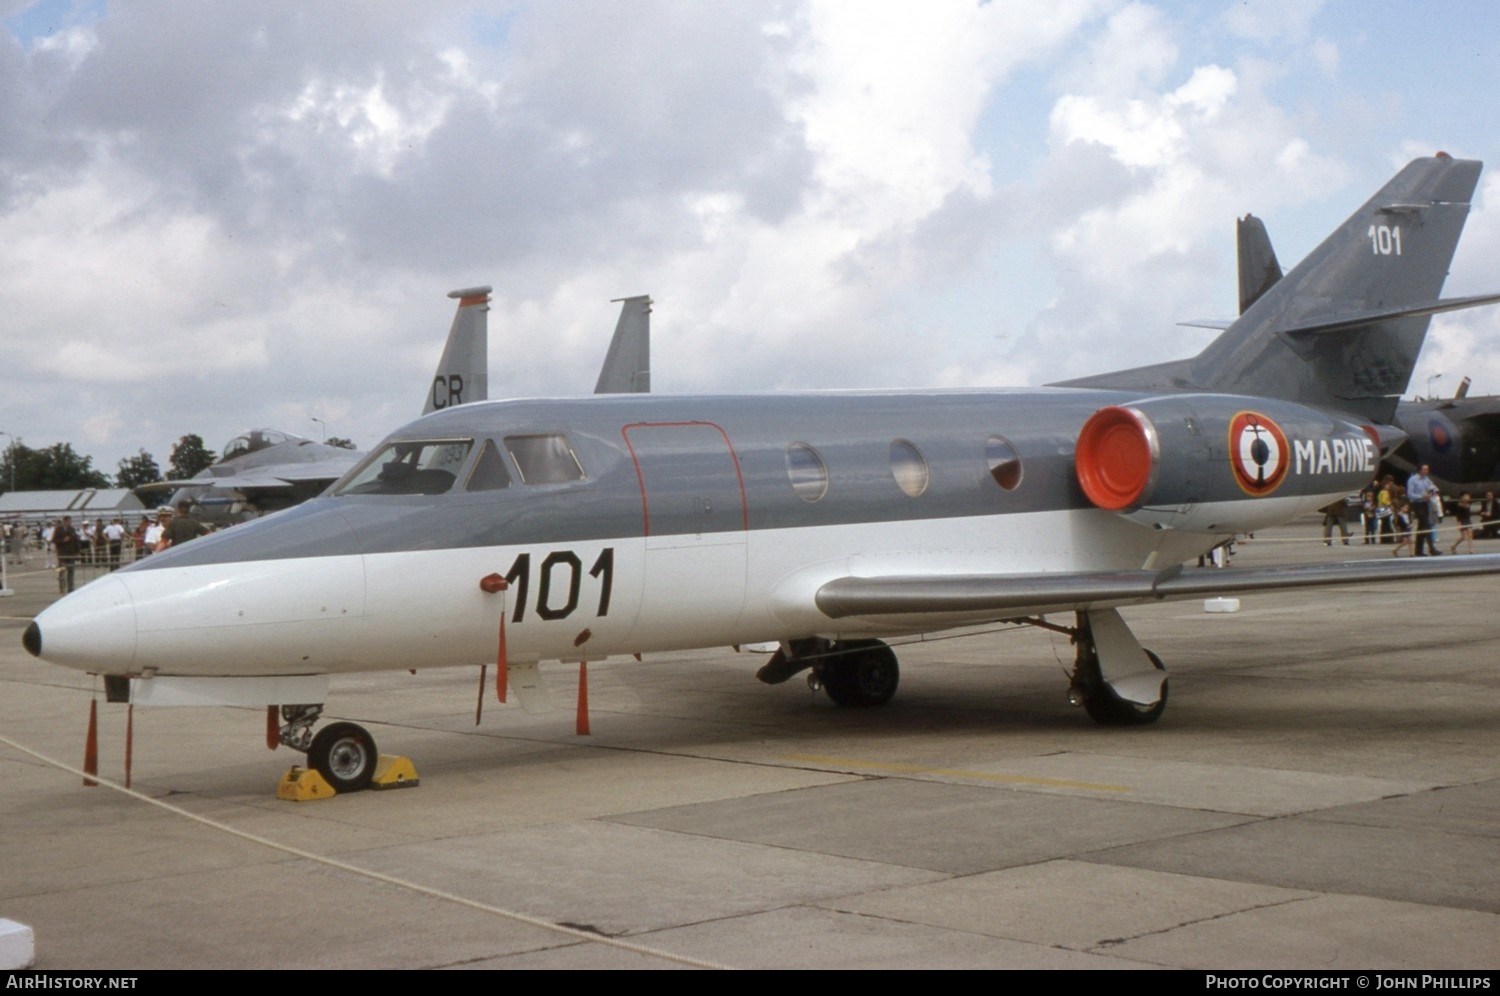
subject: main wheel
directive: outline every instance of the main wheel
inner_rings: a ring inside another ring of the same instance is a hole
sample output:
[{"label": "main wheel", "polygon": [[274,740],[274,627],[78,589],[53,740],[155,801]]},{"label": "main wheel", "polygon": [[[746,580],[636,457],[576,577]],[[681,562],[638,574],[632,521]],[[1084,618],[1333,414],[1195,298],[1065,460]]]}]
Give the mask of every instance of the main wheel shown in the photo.
[{"label": "main wheel", "polygon": [[338,792],[350,792],[366,788],[372,780],[379,757],[375,742],[367,730],[356,724],[346,722],[332,723],[316,734],[307,752],[308,765],[321,775]]},{"label": "main wheel", "polygon": [[896,654],[880,640],[843,641],[833,646],[831,655],[823,659],[818,668],[825,692],[839,706],[862,707],[884,705],[894,696],[899,682],[899,669]]},{"label": "main wheel", "polygon": [[[1164,711],[1168,697],[1168,680],[1162,681],[1160,698],[1153,704],[1143,705],[1123,699],[1102,682],[1102,678],[1084,695],[1083,704],[1089,716],[1102,725],[1124,726],[1129,725],[1144,725],[1156,722]],[[1142,648],[1157,671],[1165,671],[1163,662],[1152,650]]]}]

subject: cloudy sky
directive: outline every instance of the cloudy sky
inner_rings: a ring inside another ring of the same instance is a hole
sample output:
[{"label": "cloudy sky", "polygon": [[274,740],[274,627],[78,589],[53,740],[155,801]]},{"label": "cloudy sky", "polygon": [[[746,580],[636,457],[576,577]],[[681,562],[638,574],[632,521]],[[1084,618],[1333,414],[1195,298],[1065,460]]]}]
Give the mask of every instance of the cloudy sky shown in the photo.
[{"label": "cloudy sky", "polygon": [[[332,2],[0,0],[0,430],[36,447],[67,440],[107,472],[143,446],[165,464],[173,440],[195,431],[213,448],[252,425],[351,437],[364,448],[417,414],[451,316],[450,289],[492,283],[491,395],[584,394],[591,388],[618,310],[611,298],[653,295],[653,387],[660,392],[1033,384],[1196,353],[1213,333],[1176,326],[1181,319],[1231,316],[1236,305],[1233,218],[1250,211],[1265,219],[1284,266],[1296,262],[1408,159],[1438,150],[1497,162],[1484,181],[1445,293],[1500,291],[1500,12],[1490,0],[1456,0],[1431,7],[1301,0],[1189,3],[1088,0],[717,2]],[[1437,318],[1413,386],[1452,387],[1467,373],[1477,393],[1500,393],[1500,308]]]}]

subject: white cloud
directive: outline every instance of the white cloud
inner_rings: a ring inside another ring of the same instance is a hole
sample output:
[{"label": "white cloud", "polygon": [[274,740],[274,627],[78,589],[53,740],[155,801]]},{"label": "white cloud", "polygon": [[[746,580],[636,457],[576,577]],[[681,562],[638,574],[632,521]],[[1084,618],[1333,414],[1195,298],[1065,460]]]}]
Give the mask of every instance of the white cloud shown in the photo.
[{"label": "white cloud", "polygon": [[1237,91],[1234,72],[1212,65],[1198,67],[1182,86],[1155,99],[1134,99],[1121,101],[1095,95],[1067,95],[1059,100],[1053,111],[1052,124],[1057,142],[1094,142],[1106,146],[1119,161],[1131,167],[1158,167],[1181,159],[1187,150],[1186,141],[1190,127],[1213,123]]},{"label": "white cloud", "polygon": [[1224,14],[1224,22],[1234,36],[1259,42],[1278,42],[1299,43],[1306,39],[1312,23],[1322,6],[1321,0],[1241,0],[1227,5]]},{"label": "white cloud", "polygon": [[1135,2],[1127,5],[1110,15],[1100,32],[1094,36],[1060,76],[1060,85],[1068,91],[1105,93],[1126,97],[1154,90],[1169,76],[1179,59],[1179,48],[1168,15],[1157,7]]}]

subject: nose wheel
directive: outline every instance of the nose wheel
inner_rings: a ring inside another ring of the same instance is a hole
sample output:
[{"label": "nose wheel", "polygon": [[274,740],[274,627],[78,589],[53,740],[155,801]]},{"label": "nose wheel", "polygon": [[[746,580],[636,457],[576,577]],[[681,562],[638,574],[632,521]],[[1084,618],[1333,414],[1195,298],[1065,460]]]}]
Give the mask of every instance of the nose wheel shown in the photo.
[{"label": "nose wheel", "polygon": [[317,772],[337,792],[356,791],[368,787],[375,776],[380,756],[373,736],[362,726],[349,722],[333,723],[314,734],[312,729],[322,712],[322,704],[283,705],[280,711],[285,722],[278,733],[280,743],[306,754],[308,768]]},{"label": "nose wheel", "polygon": [[308,766],[315,770],[338,792],[348,792],[360,790],[369,786],[374,775],[379,755],[374,739],[368,731],[355,723],[337,722],[326,727],[315,735],[307,751]]}]

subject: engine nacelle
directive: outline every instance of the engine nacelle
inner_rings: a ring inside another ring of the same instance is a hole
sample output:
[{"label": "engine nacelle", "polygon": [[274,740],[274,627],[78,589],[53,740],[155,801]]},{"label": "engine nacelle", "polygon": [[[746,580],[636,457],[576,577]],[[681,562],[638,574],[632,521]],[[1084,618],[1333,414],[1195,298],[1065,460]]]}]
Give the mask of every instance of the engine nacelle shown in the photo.
[{"label": "engine nacelle", "polygon": [[1269,399],[1219,395],[1180,395],[1150,398],[1132,404],[1102,408],[1087,420],[1076,443],[1075,462],[1079,483],[1092,504],[1149,526],[1219,534],[1250,531],[1275,524],[1359,490],[1376,475],[1384,441],[1374,427],[1301,405]]}]

